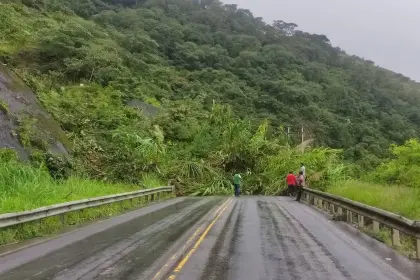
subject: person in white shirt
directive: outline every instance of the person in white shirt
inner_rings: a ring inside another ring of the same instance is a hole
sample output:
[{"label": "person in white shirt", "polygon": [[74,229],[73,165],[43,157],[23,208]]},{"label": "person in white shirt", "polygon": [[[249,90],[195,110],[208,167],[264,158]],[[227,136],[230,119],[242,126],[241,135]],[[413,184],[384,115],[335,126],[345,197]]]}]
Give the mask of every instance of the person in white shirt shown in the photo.
[{"label": "person in white shirt", "polygon": [[303,163],[301,163],[300,173],[301,171],[302,173],[302,174],[306,179],[306,169]]}]

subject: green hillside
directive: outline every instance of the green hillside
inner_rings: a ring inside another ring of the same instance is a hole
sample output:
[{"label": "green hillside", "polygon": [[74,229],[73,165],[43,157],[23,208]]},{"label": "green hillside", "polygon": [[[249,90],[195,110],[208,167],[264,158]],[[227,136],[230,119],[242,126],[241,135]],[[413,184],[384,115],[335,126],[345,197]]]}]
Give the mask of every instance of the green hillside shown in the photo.
[{"label": "green hillside", "polygon": [[[236,171],[248,174],[247,190],[253,193],[276,193],[285,172],[298,167],[300,161],[306,162],[314,185],[325,187],[327,180],[342,178],[345,167],[342,162],[357,164],[366,169],[374,169],[383,160],[392,155],[388,147],[418,136],[420,128],[420,85],[403,76],[375,66],[373,62],[347,55],[344,51],[331,45],[327,37],[299,31],[296,25],[279,20],[270,25],[245,10],[213,0],[72,0],[28,0],[14,1],[0,0],[0,60],[18,74],[36,93],[43,106],[54,116],[73,143],[74,172],[97,179],[137,183],[145,176],[155,176],[163,180],[174,179],[181,185],[180,192],[211,193],[229,191],[231,172]],[[303,154],[293,148],[300,144],[302,126],[305,140],[309,140],[312,149]]]}]

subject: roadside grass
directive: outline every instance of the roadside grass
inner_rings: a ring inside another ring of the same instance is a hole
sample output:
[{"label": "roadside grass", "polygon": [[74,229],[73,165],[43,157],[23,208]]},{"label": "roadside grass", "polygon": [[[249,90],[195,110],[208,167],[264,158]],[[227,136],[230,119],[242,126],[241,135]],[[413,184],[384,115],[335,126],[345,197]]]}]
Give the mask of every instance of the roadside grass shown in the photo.
[{"label": "roadside grass", "polygon": [[420,220],[420,188],[413,188],[398,186],[390,186],[352,180],[344,182],[339,186],[330,187],[327,192],[369,205],[375,207],[398,214],[411,219]]},{"label": "roadside grass", "polygon": [[[360,181],[350,180],[338,186],[329,188],[327,192],[369,205],[375,207],[415,220],[420,220],[420,189],[398,186],[383,185]],[[400,232],[400,246],[394,246],[392,243],[392,230],[384,226],[380,226],[380,230],[377,234],[373,231],[372,224],[366,219],[366,226],[363,228],[359,228],[361,231],[393,248],[405,256],[411,258],[415,258],[415,239]],[[356,215],[353,220],[358,218]]]},{"label": "roadside grass", "polygon": [[[140,189],[157,187],[165,185],[161,182],[157,176],[152,176],[144,177],[142,187],[124,184],[114,184],[75,177],[72,177],[67,180],[60,182],[54,181],[43,167],[35,168],[29,165],[13,161],[7,162],[0,162],[0,214],[23,211],[64,202],[113,194],[138,190]],[[129,201],[118,202],[107,205],[74,212],[65,215],[64,219],[61,217],[52,217],[0,230],[0,245],[15,243],[23,240],[47,235],[56,233],[66,227],[80,224],[97,219],[109,217],[122,213],[128,210],[138,208],[148,204],[144,197],[140,197]],[[173,196],[172,195],[161,195],[159,199],[166,199]]]},{"label": "roadside grass", "polygon": [[119,183],[109,183],[75,177],[71,177],[67,180],[60,182],[54,181],[43,167],[33,168],[32,166],[11,161],[11,162],[0,163],[0,214],[33,209],[44,206],[76,200],[138,190],[140,189],[157,187],[166,185],[155,176],[151,176],[145,177],[142,186],[131,185]]}]

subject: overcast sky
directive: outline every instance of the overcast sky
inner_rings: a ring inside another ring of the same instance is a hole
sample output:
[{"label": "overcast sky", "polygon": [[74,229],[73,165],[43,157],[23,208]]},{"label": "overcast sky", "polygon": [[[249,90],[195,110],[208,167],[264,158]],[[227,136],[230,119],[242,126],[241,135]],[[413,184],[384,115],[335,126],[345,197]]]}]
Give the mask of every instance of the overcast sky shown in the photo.
[{"label": "overcast sky", "polygon": [[307,32],[327,35],[334,46],[338,46],[349,54],[354,54],[373,61],[383,67],[405,75],[420,82],[420,0],[220,0],[227,4],[237,4],[241,8],[249,9],[257,17],[263,17],[267,23],[271,24],[273,20],[283,20],[287,22],[293,22],[299,25],[298,29]]}]

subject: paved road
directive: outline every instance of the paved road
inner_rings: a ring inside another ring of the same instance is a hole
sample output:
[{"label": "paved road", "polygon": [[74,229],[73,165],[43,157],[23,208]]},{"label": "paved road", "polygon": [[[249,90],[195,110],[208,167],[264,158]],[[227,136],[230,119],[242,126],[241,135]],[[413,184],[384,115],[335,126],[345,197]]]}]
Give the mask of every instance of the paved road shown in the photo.
[{"label": "paved road", "polygon": [[245,197],[240,199],[212,198],[179,198],[154,205],[65,234],[59,237],[0,257],[0,279],[15,280],[33,279],[38,280],[51,279],[55,280],[96,279],[130,280],[139,279],[182,279],[189,280],[226,279],[255,280],[259,279],[304,280],[391,280],[420,279],[420,269],[416,275],[418,265],[413,263],[399,264],[388,261],[356,236],[345,231],[334,222],[330,221],[322,214],[303,204],[299,204],[287,198],[259,197]]}]

